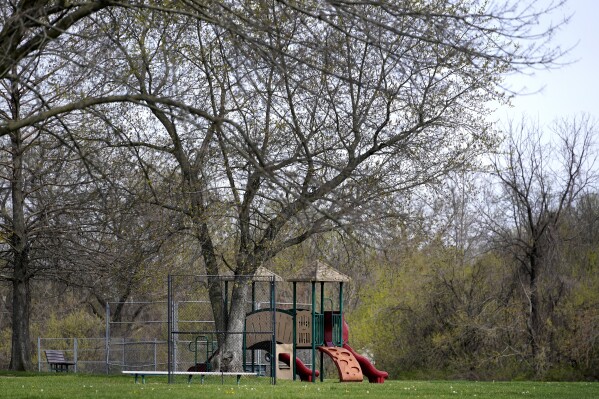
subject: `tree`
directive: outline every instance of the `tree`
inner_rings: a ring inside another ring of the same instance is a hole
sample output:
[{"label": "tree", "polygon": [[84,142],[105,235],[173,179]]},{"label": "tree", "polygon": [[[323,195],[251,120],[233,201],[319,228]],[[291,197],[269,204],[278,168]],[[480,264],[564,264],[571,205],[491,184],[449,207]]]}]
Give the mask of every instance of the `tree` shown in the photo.
[{"label": "tree", "polygon": [[[496,140],[484,118],[486,101],[500,98],[501,74],[534,64],[549,65],[557,54],[533,48],[513,47],[511,39],[526,35],[521,29],[536,12],[520,14],[509,8],[486,11],[438,2],[412,9],[393,3],[388,5],[337,3],[319,3],[312,9],[275,2],[214,5],[223,13],[218,24],[205,18],[192,24],[184,14],[167,26],[158,22],[154,14],[135,18],[151,22],[150,27],[125,27],[114,34],[127,67],[123,74],[127,85],[140,96],[149,95],[177,100],[171,103],[147,101],[148,107],[160,125],[146,126],[157,133],[142,138],[121,128],[121,145],[170,156],[182,178],[177,200],[163,198],[158,201],[171,209],[179,209],[190,219],[209,275],[219,270],[219,263],[229,266],[236,274],[230,309],[223,309],[222,293],[216,285],[211,295],[218,330],[241,331],[247,287],[243,279],[276,254],[316,234],[336,230],[364,233],[379,220],[401,215],[397,200],[404,193],[435,182],[450,171],[464,167],[471,159],[488,150]],[[220,347],[224,367],[239,367],[239,336],[230,333]],[[187,2],[191,15],[200,8],[198,2]],[[176,58],[178,68],[166,68]],[[188,107],[176,107],[174,103],[185,103]]]},{"label": "tree", "polygon": [[495,244],[513,257],[515,277],[522,287],[522,296],[525,301],[527,344],[535,371],[540,375],[547,365],[549,339],[547,323],[554,317],[553,310],[563,295],[564,284],[560,248],[560,244],[568,238],[561,226],[578,197],[597,178],[593,174],[595,155],[592,139],[596,132],[596,127],[588,117],[584,116],[569,121],[565,120],[558,122],[551,131],[553,141],[544,144],[542,133],[538,126],[526,124],[508,126],[507,139],[504,149],[494,160],[492,173],[498,183],[494,206],[496,211],[489,217],[489,226],[494,235]]},{"label": "tree", "polygon": [[96,33],[89,29],[89,18],[107,6],[109,2],[99,1],[71,3],[53,1],[20,1],[3,4],[0,9],[1,20],[0,45],[3,51],[0,60],[0,133],[2,141],[2,210],[3,256],[6,261],[2,269],[2,277],[12,283],[12,341],[11,368],[21,370],[30,367],[30,347],[29,324],[31,300],[31,283],[34,278],[50,278],[70,282],[80,277],[83,266],[89,264],[91,248],[77,245],[82,243],[72,238],[91,233],[90,220],[82,214],[94,215],[96,211],[90,203],[97,197],[97,175],[90,154],[72,139],[73,132],[86,124],[80,111],[95,103],[106,103],[122,97],[110,95],[113,88],[109,82],[98,81],[91,72],[104,67],[102,41],[86,40]]}]

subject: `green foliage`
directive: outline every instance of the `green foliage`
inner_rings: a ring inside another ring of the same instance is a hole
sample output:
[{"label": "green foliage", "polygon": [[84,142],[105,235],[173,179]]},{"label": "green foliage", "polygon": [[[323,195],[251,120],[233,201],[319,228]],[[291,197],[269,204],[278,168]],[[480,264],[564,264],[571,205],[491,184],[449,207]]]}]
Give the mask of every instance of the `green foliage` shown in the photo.
[{"label": "green foliage", "polygon": [[401,267],[396,267],[392,261],[372,262],[372,280],[360,287],[358,307],[350,315],[350,340],[356,349],[373,353],[378,368],[389,371],[392,377],[403,377],[489,379],[523,379],[538,378],[567,380],[596,378],[598,352],[592,331],[596,331],[598,286],[596,276],[589,276],[559,302],[553,315],[546,322],[546,334],[554,338],[542,345],[543,376],[535,375],[528,360],[528,353],[519,349],[524,347],[527,339],[524,301],[515,289],[511,269],[504,259],[492,253],[476,257],[473,261],[465,262],[462,253],[437,241],[417,250],[400,254],[396,261]]},{"label": "green foliage", "polygon": [[[10,359],[11,343],[12,331],[9,327],[0,330],[0,359]],[[4,367],[8,367],[7,363]]]},{"label": "green foliage", "polygon": [[[96,338],[104,336],[104,320],[97,317],[81,309],[78,309],[66,314],[52,312],[45,318],[40,317],[37,322],[31,323],[31,336],[35,342],[31,342],[32,354],[32,363],[36,364],[38,360],[37,357],[36,343],[38,337],[49,338]],[[0,329],[0,359],[10,359],[11,343],[11,338],[12,332],[10,328]],[[72,349],[72,343],[68,339],[53,341],[53,349]]]},{"label": "green foliage", "polygon": [[83,310],[76,310],[64,316],[60,316],[55,313],[51,313],[49,319],[43,323],[43,326],[35,327],[39,332],[39,336],[51,338],[72,338],[91,337],[95,338],[104,336],[105,321]]}]

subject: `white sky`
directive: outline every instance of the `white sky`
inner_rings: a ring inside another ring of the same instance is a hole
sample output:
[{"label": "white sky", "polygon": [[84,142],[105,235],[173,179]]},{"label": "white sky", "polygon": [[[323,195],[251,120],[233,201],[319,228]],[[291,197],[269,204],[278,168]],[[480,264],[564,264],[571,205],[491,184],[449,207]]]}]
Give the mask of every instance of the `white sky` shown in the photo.
[{"label": "white sky", "polygon": [[[513,89],[525,88],[527,92],[539,92],[535,94],[518,96],[512,99],[513,107],[497,109],[496,116],[499,120],[506,120],[510,118],[517,120],[524,114],[538,121],[543,125],[547,125],[557,118],[570,117],[586,112],[599,122],[599,0],[569,0],[561,14],[573,14],[569,24],[557,33],[556,40],[563,48],[568,48],[578,43],[565,60],[576,61],[557,70],[543,71],[538,71],[532,76],[525,76],[509,77],[507,83]],[[559,19],[560,15],[555,13],[553,20]]]}]

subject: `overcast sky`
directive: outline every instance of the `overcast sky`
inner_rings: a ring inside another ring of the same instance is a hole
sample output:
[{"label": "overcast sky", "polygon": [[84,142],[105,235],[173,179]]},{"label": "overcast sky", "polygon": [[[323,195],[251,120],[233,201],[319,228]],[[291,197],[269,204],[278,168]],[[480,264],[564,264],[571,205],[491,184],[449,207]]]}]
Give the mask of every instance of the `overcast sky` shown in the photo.
[{"label": "overcast sky", "polygon": [[[542,91],[536,94],[518,96],[512,100],[513,108],[500,108],[496,113],[497,119],[504,120],[510,118],[519,120],[523,113],[537,120],[542,124],[548,124],[556,118],[569,117],[586,112],[599,121],[599,0],[569,0],[561,15],[573,14],[570,23],[563,28],[557,35],[557,40],[562,46],[567,48],[578,43],[566,59],[576,62],[556,70],[536,72],[533,76],[521,76],[508,78],[508,84],[514,89],[525,87],[528,92]],[[554,20],[558,19],[560,15],[556,13]]]}]

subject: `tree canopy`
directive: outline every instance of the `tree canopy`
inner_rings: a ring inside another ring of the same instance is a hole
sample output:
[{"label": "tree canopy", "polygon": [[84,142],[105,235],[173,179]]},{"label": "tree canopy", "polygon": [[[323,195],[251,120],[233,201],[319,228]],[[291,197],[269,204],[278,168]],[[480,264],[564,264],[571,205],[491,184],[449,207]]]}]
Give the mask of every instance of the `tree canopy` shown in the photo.
[{"label": "tree canopy", "polygon": [[[231,309],[225,309],[221,286],[211,285],[211,300],[218,331],[241,331],[247,286],[242,279],[283,251],[324,232],[339,231],[352,237],[380,234],[381,221],[406,217],[405,199],[438,183],[448,173],[475,165],[479,156],[496,146],[498,138],[487,116],[491,101],[504,101],[503,76],[533,67],[553,67],[564,52],[550,43],[556,27],[539,25],[539,19],[563,5],[538,2],[420,1],[357,2],[351,1],[194,1],[169,2],[137,1],[44,2],[23,0],[2,5],[0,135],[7,153],[5,217],[8,279],[13,283],[13,308],[22,327],[13,329],[13,368],[25,368],[30,356],[26,350],[30,279],[37,274],[30,260],[32,244],[38,242],[32,226],[22,221],[43,210],[35,208],[29,183],[50,170],[29,170],[22,157],[40,160],[34,149],[51,136],[58,151],[71,151],[79,166],[73,171],[61,169],[69,183],[55,180],[47,184],[57,189],[89,179],[93,190],[122,190],[123,196],[165,212],[180,224],[175,229],[194,237],[207,274],[215,275],[227,267],[240,279],[233,289]],[[224,367],[239,368],[239,336],[230,335],[220,342]],[[110,231],[99,227],[81,233],[97,243],[100,231]],[[92,222],[104,227],[112,218],[96,217]],[[84,222],[76,217],[64,222],[74,225]],[[92,193],[85,201],[106,197]]]}]

